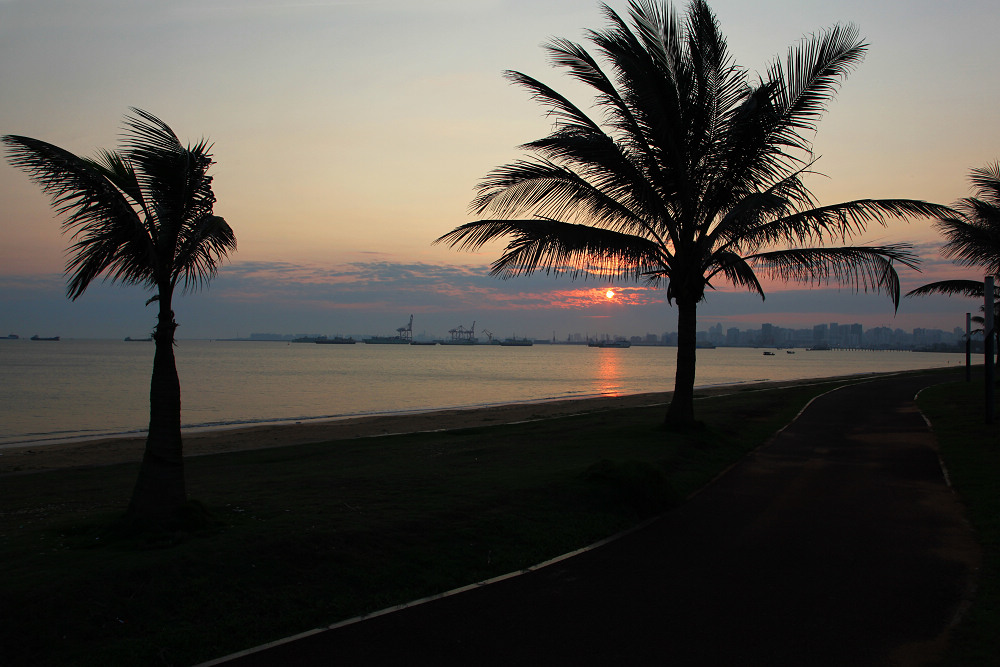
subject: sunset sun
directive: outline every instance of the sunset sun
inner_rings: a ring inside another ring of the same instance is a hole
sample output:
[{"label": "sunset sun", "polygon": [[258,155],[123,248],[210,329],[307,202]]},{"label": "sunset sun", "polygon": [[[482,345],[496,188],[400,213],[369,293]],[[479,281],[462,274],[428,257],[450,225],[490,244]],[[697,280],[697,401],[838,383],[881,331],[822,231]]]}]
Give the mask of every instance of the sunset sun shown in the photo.
[{"label": "sunset sun", "polygon": [[609,289],[605,294],[606,298],[610,300],[611,299],[615,296],[615,292],[613,290]]}]

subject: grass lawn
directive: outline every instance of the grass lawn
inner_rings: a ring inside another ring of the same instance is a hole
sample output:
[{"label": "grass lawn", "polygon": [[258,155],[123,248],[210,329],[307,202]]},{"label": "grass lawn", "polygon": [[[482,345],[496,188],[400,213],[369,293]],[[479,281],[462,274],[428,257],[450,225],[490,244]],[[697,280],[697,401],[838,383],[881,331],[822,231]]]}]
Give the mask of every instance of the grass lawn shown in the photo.
[{"label": "grass lawn", "polygon": [[970,383],[961,382],[933,387],[921,393],[917,403],[930,420],[939,442],[942,456],[954,487],[966,509],[983,551],[983,562],[974,602],[953,632],[944,665],[1000,665],[1000,409],[991,425],[985,423],[985,393],[981,371]]}]

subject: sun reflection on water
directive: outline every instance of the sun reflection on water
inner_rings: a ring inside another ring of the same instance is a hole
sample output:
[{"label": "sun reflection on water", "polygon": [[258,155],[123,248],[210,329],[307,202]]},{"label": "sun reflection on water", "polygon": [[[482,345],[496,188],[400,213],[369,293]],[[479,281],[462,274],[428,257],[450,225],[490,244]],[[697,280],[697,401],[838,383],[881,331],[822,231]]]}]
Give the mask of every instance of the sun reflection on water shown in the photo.
[{"label": "sun reflection on water", "polygon": [[624,350],[604,348],[599,348],[593,351],[598,355],[595,378],[596,388],[601,394],[618,395],[622,392],[622,363],[621,354]]}]

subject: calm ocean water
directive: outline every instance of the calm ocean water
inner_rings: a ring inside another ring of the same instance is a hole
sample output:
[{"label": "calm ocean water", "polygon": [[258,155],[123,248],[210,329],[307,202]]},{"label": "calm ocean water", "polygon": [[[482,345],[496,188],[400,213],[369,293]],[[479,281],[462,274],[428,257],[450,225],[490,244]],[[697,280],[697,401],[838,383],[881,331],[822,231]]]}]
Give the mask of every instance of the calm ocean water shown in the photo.
[{"label": "calm ocean water", "polygon": [[[675,347],[633,347],[629,349],[597,349],[584,346],[538,345],[531,347],[469,346],[325,345],[268,342],[180,341],[175,349],[182,388],[182,416],[185,429],[230,427],[236,425],[296,421],[604,395],[616,395],[673,390]],[[149,382],[153,355],[153,343],[113,341],[71,340],[43,342],[0,340],[0,446],[140,432],[147,426]],[[746,348],[699,349],[697,385],[702,386],[964,365],[964,355],[908,352],[810,351],[764,356],[761,350]]]}]

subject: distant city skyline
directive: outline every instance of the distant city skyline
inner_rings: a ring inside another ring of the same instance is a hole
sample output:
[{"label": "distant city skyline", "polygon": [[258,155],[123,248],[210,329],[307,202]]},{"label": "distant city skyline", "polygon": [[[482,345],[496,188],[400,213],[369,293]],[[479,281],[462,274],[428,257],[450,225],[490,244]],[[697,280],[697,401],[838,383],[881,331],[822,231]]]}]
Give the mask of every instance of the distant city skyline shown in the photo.
[{"label": "distant city skyline", "polygon": [[[915,336],[922,342],[953,342],[964,337],[964,313],[960,325],[948,327],[920,326],[907,327],[892,323],[867,326],[859,322],[827,321],[783,327],[774,321],[765,321],[732,323],[708,316],[699,318],[698,337],[701,343],[743,346],[790,344],[799,346],[816,342],[829,342],[837,346],[843,340],[856,345],[873,331],[880,331],[883,338],[896,342],[912,340]],[[617,319],[611,316],[598,318],[599,324],[582,331],[556,325],[546,334],[532,334],[501,327],[485,325],[480,321],[470,319],[451,326],[468,330],[474,326],[476,338],[483,342],[513,337],[529,338],[536,341],[583,342],[604,338],[621,338],[643,343],[654,337],[656,344],[675,344],[676,330],[669,325],[670,318],[663,319],[664,326],[649,328],[630,328],[616,325]],[[365,327],[327,329],[306,327],[298,329],[236,332],[232,334],[187,336],[188,339],[292,340],[296,338],[324,336],[351,336],[359,342],[372,336],[393,335],[398,327],[374,329]],[[421,327],[417,318],[412,337],[418,340],[443,340],[449,338],[447,330],[430,330]],[[44,329],[41,335],[58,335],[68,339],[81,338],[117,339],[122,335],[77,335],[65,333],[66,329]],[[8,327],[0,330],[0,335],[15,334],[26,339],[38,331]],[[124,335],[134,338],[144,336],[145,331],[137,330]],[[966,311],[975,314],[975,308]],[[407,324],[400,318],[399,324]]]}]

